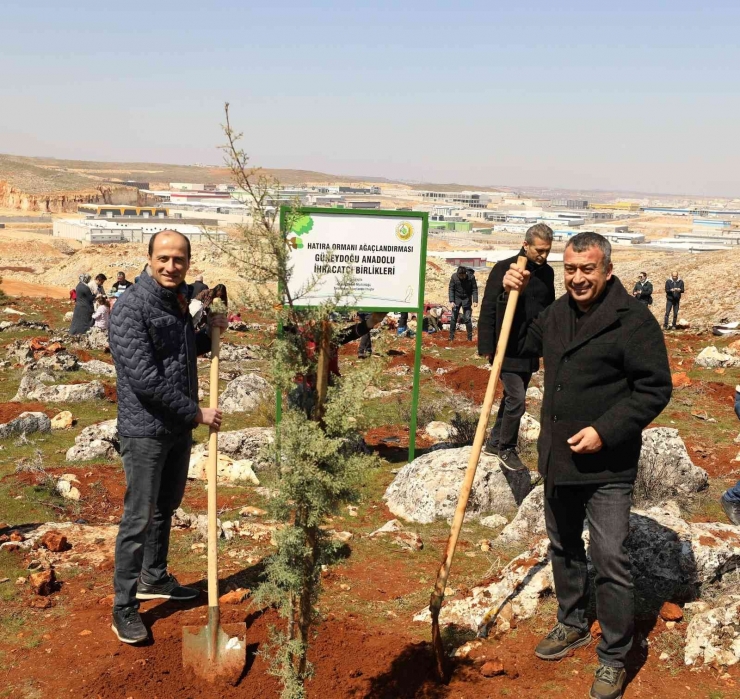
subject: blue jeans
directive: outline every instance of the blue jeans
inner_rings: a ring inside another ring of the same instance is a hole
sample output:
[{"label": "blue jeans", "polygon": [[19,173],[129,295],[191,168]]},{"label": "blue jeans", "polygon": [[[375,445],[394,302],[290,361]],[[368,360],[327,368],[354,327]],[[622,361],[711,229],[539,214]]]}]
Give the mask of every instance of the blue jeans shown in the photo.
[{"label": "blue jeans", "polygon": [[595,578],[597,614],[602,630],[602,638],[596,650],[599,660],[606,665],[624,667],[626,656],[632,645],[634,630],[634,607],[633,584],[629,558],[625,546],[629,530],[629,520],[633,486],[626,482],[600,485],[560,486],[556,487],[556,498],[545,498],[545,517],[547,532],[551,543],[553,573],[558,604],[557,621],[584,631],[588,630],[586,611],[589,595],[589,580],[586,553],[582,537],[584,518],[588,518],[590,534],[590,555],[596,574]]},{"label": "blue jeans", "polygon": [[[733,502],[740,503],[740,480],[734,486],[726,491],[724,497]],[[739,420],[740,418],[740,392],[736,391],[734,409]]]},{"label": "blue jeans", "polygon": [[186,486],[192,440],[192,432],[175,436],[151,438],[120,437],[121,451],[127,486],[124,502],[124,511],[116,541],[114,583],[114,608],[118,610],[126,607],[139,606],[135,596],[139,577],[148,584],[156,584],[167,576],[167,563],[172,515],[181,503]]}]

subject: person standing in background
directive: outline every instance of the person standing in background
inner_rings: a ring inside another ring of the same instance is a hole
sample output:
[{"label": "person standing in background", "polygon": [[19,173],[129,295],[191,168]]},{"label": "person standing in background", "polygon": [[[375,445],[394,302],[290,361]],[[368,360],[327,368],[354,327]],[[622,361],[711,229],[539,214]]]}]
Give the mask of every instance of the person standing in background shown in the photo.
[{"label": "person standing in background", "polygon": [[73,335],[85,334],[93,325],[94,297],[89,285],[90,279],[90,274],[81,274],[75,292],[75,306],[72,320],[69,332]]},{"label": "person standing in background", "polygon": [[[736,525],[740,525],[740,480],[735,485],[724,492],[720,499],[720,503],[729,520]],[[740,418],[740,385],[735,386],[735,395],[734,410],[739,420]]]},{"label": "person standing in background", "polygon": [[467,328],[467,340],[472,342],[472,306],[478,306],[478,290],[474,272],[472,269],[460,266],[450,279],[448,292],[449,300],[453,307],[450,328],[449,340],[453,341],[457,327],[458,317],[462,309],[463,322]]},{"label": "person standing in background", "polygon": [[663,328],[668,330],[669,316],[672,309],[673,315],[672,329],[677,329],[677,320],[681,297],[685,291],[684,282],[680,279],[677,271],[673,271],[671,277],[665,282],[666,302],[666,309]]},{"label": "person standing in background", "polygon": [[648,280],[647,273],[643,271],[639,273],[638,280],[633,289],[633,296],[642,303],[649,306],[653,303],[652,295],[653,291],[653,284]]},{"label": "person standing in background", "polygon": [[530,281],[522,294],[523,301],[518,305],[513,321],[510,341],[504,357],[501,374],[503,395],[494,425],[484,448],[486,453],[499,456],[504,474],[517,504],[521,503],[531,490],[531,481],[529,470],[519,457],[517,447],[520,423],[526,409],[526,392],[533,373],[539,370],[539,357],[520,356],[517,347],[517,338],[523,326],[531,321],[542,311],[555,301],[554,270],[546,262],[552,246],[553,230],[545,224],[536,224],[527,230],[521,251],[516,256],[497,262],[489,275],[484,292],[478,326],[478,355],[486,357],[492,363],[503,318],[497,311],[499,300],[504,292],[503,280],[506,273],[520,255],[527,258],[527,269],[530,273]]},{"label": "person standing in background", "polygon": [[204,291],[209,289],[208,285],[205,284],[203,280],[203,275],[199,273],[196,277],[194,282],[189,286],[190,292],[190,298],[195,298]]}]

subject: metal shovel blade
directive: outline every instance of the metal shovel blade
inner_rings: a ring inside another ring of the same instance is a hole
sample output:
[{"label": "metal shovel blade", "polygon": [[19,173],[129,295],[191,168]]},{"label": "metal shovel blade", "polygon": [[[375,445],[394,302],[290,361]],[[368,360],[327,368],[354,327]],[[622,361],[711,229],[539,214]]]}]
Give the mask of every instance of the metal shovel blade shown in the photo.
[{"label": "metal shovel blade", "polygon": [[183,642],[182,647],[183,667],[191,668],[197,676],[210,682],[220,679],[234,685],[238,682],[246,666],[246,623],[236,623],[220,625],[217,621],[213,626],[210,622],[207,626],[183,626]]}]

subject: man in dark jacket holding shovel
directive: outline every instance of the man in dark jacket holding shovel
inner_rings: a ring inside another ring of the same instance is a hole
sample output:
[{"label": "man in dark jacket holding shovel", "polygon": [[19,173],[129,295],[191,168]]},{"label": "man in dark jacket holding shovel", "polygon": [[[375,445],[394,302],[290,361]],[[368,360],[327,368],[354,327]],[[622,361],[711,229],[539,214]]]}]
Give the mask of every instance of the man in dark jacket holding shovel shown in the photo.
[{"label": "man in dark jacket holding shovel", "polygon": [[[589,523],[591,561],[595,570],[597,613],[603,636],[596,650],[600,661],[590,694],[593,699],[616,699],[621,696],[625,680],[624,660],[632,644],[634,628],[633,584],[625,542],[628,534],[631,499],[642,442],[642,430],[663,410],[671,396],[672,384],[666,349],[660,327],[647,307],[628,294],[620,281],[612,275],[611,246],[606,239],[595,233],[580,233],[569,240],[564,255],[564,279],[567,293],[539,315],[519,337],[519,350],[526,355],[543,356],[545,367],[544,391],[539,442],[539,469],[545,481],[545,518],[552,549],[553,572],[558,603],[558,623],[537,646],[536,655],[545,660],[561,659],[573,649],[591,642],[586,613],[589,579],[585,549],[581,536],[585,517]],[[506,291],[525,288],[532,273],[511,268],[503,279]]]},{"label": "man in dark jacket holding shovel", "polygon": [[[188,308],[187,286],[184,281],[190,262],[190,240],[178,232],[164,230],[151,237],[149,245],[149,269],[140,275],[139,282],[119,298],[112,312],[109,342],[117,373],[118,417],[117,426],[127,487],[115,551],[113,631],[124,643],[139,643],[149,635],[138,612],[139,600],[160,599],[183,601],[198,597],[199,590],[182,586],[166,569],[172,514],[182,501],[187,477],[193,432],[198,423],[220,429],[221,411],[198,406],[197,355],[211,351],[210,339],[205,331],[196,335]],[[212,324],[224,330],[228,327],[224,317],[214,316]]]},{"label": "man in dark jacket holding shovel", "polygon": [[[518,506],[531,490],[531,481],[528,468],[522,463],[516,451],[520,424],[525,408],[526,393],[532,374],[539,370],[539,357],[520,356],[517,347],[517,339],[523,327],[555,301],[554,272],[546,262],[552,246],[553,232],[546,224],[536,224],[527,230],[522,250],[518,254],[527,257],[527,269],[531,274],[529,283],[522,293],[512,324],[511,337],[502,366],[501,377],[503,395],[495,422],[484,449],[487,454],[498,455],[505,475]],[[518,255],[498,262],[489,275],[484,292],[478,326],[478,354],[486,357],[492,362],[504,315],[497,313],[499,299],[504,292],[503,281],[506,271],[516,262]]]}]

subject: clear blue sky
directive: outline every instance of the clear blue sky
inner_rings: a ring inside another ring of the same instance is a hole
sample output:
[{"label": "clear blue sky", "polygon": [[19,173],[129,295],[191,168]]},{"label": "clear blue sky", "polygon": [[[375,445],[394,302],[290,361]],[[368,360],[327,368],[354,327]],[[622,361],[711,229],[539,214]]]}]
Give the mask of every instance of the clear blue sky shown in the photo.
[{"label": "clear blue sky", "polygon": [[0,17],[0,152],[85,159],[218,164],[223,101],[231,101],[234,121],[246,134],[244,145],[258,165],[442,182],[620,189],[740,196],[740,79],[740,3],[713,1],[536,2],[487,0],[372,2],[252,1],[228,3],[158,0],[121,2],[4,0]]}]

